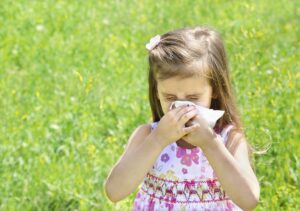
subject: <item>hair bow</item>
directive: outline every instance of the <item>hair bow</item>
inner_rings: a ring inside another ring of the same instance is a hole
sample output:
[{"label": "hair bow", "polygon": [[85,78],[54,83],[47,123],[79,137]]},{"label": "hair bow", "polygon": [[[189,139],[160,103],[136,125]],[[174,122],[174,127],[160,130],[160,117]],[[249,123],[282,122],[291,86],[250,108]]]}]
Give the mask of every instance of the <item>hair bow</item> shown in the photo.
[{"label": "hair bow", "polygon": [[159,44],[160,40],[160,35],[156,35],[155,37],[151,38],[149,43],[146,44],[146,48],[150,51],[151,50],[156,46]]}]

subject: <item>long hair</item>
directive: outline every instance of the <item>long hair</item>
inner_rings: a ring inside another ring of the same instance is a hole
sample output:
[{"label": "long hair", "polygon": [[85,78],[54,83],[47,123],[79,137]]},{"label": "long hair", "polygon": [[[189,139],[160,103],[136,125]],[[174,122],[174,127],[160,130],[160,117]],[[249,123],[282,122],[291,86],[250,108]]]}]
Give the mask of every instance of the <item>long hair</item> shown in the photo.
[{"label": "long hair", "polygon": [[[242,125],[239,111],[236,104],[234,91],[231,85],[230,72],[224,45],[218,32],[210,27],[204,26],[199,26],[195,27],[187,27],[168,32],[162,35],[160,41],[149,53],[148,59],[149,63],[148,84],[149,82],[149,98],[153,121],[159,121],[164,116],[157,92],[157,81],[164,80],[173,77],[187,78],[199,75],[199,74],[208,78],[214,94],[217,98],[212,98],[211,105],[211,109],[220,110],[225,110],[224,115],[216,122],[216,127],[223,128],[230,123],[234,125],[230,136],[234,135],[234,131],[244,135],[245,134]],[[235,137],[231,143],[227,143],[232,147],[236,147],[238,143],[239,138]],[[249,157],[252,154],[250,145],[248,143]]]}]

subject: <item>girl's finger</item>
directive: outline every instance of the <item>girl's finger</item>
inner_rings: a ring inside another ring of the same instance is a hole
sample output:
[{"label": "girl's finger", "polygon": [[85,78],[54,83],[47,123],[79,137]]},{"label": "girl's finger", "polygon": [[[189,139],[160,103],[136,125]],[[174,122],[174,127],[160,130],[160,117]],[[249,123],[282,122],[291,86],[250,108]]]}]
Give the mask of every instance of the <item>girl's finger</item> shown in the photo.
[{"label": "girl's finger", "polygon": [[185,135],[186,135],[192,132],[201,126],[197,123],[196,124],[189,127],[187,127],[183,128],[184,134]]},{"label": "girl's finger", "polygon": [[175,115],[180,111],[184,109],[186,106],[180,106],[175,108],[170,110],[171,113]]},{"label": "girl's finger", "polygon": [[179,121],[181,125],[185,125],[189,120],[197,115],[198,111],[195,107],[194,109],[188,110],[188,112],[184,113],[180,112],[182,113],[178,112],[182,115],[180,117],[179,115],[179,120],[177,121]]},{"label": "girl's finger", "polygon": [[178,122],[181,118],[183,114],[184,115],[186,113],[187,113],[192,110],[195,110],[195,107],[191,106],[182,106],[183,108],[176,113],[177,120]]}]

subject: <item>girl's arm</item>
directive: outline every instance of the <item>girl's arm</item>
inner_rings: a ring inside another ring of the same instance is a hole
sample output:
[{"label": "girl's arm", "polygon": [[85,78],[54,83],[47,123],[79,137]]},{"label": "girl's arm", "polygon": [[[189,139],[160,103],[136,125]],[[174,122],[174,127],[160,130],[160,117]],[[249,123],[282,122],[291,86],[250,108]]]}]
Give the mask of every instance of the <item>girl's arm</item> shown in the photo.
[{"label": "girl's arm", "polygon": [[243,135],[239,143],[234,155],[232,155],[226,147],[220,140],[214,139],[210,144],[206,146],[202,149],[208,160],[210,164],[213,168],[222,186],[231,199],[240,207],[245,210],[251,210],[255,208],[258,202],[260,193],[260,189],[259,184],[255,175],[251,167],[248,157],[248,152],[247,143]]},{"label": "girl's arm", "polygon": [[164,148],[164,146],[154,131],[151,132],[150,125],[146,124],[138,127],[133,133],[129,139],[128,144],[126,148],[124,153],[116,164],[111,171],[106,181],[105,185],[105,189],[107,197],[113,202],[117,202],[121,200],[133,192],[138,186],[140,184],[147,173],[151,168],[159,155]]}]

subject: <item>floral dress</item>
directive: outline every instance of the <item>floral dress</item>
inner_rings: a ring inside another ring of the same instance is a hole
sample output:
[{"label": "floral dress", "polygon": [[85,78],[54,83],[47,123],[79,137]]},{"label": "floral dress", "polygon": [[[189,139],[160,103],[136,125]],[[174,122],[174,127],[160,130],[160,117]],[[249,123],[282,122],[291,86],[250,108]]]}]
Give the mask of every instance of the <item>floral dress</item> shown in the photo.
[{"label": "floral dress", "polygon": [[[178,146],[176,142],[173,142],[165,147],[160,154],[154,164],[145,177],[137,194],[131,211],[144,211],[183,210],[191,211],[208,210],[241,210],[234,202],[230,200],[223,189],[207,159],[199,147],[189,149]],[[228,125],[222,129],[214,128],[215,131],[220,140],[225,144],[226,143],[229,130],[234,126],[232,125]],[[157,126],[158,122],[151,123],[152,130]]]}]

